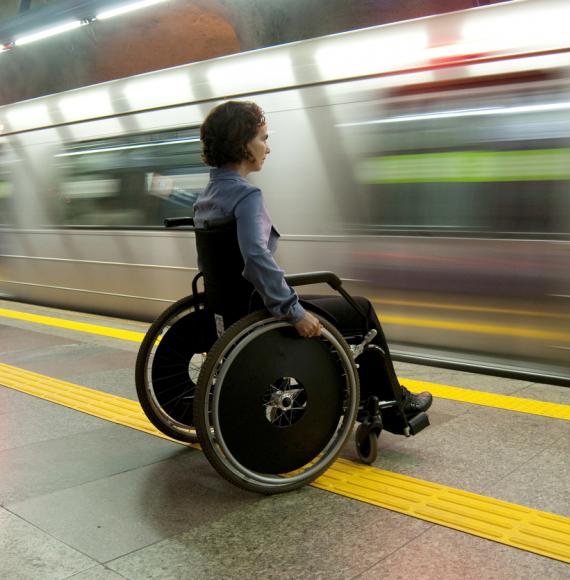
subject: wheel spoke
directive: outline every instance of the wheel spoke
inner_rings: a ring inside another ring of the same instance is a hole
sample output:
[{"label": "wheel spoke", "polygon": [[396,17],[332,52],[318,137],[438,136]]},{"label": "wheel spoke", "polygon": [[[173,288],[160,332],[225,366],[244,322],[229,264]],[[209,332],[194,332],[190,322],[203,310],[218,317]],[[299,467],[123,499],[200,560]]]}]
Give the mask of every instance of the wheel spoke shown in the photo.
[{"label": "wheel spoke", "polygon": [[173,404],[177,405],[180,401],[186,398],[187,399],[193,399],[194,397],[194,393],[191,393],[189,389],[186,392],[178,394],[178,395],[167,400],[162,402],[162,406],[165,407],[169,406]]},{"label": "wheel spoke", "polygon": [[[182,372],[179,372],[167,375],[161,375],[152,379],[155,382],[159,381],[163,381],[172,379],[176,377],[183,377],[183,382],[188,379],[188,373],[184,371],[180,371]],[[178,385],[183,383],[177,383]]]}]

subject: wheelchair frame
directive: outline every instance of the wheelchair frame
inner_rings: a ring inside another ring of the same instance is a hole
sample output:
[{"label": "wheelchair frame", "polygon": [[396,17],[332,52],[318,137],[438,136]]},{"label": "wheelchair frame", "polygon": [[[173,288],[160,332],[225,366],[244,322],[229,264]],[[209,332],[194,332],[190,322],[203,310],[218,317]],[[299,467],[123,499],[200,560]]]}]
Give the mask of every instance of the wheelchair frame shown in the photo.
[{"label": "wheelchair frame", "polygon": [[[364,328],[363,336],[351,338],[359,343],[350,345],[337,328],[317,313],[322,326],[320,339],[300,337],[290,323],[277,320],[263,309],[238,318],[228,329],[216,328],[216,312],[225,307],[218,287],[212,286],[212,276],[220,275],[219,261],[209,257],[204,273],[199,273],[192,282],[192,294],[173,304],[151,325],[139,350],[135,373],[137,393],[145,414],[160,431],[175,439],[190,443],[198,441],[212,466],[227,480],[247,490],[268,494],[289,491],[310,483],[333,463],[351,434],[356,420],[360,422],[355,438],[358,457],[365,463],[372,463],[377,457],[377,439],[383,427],[382,409],[395,408],[403,435],[413,435],[430,423],[424,412],[408,421],[397,396],[389,402],[370,395],[361,406],[358,359],[362,355],[385,356],[381,348],[370,343],[377,331]],[[326,283],[366,318],[335,274],[329,271],[285,276],[290,286]],[[233,252],[232,275],[242,275],[234,220],[221,220],[207,225],[209,232],[225,232],[224,244],[212,244]],[[194,226],[192,217],[165,220],[166,227]],[[206,252],[201,230],[195,229],[198,249]],[[198,281],[203,275],[207,292],[198,292]],[[197,379],[192,364],[197,356],[201,365]],[[208,288],[214,288],[216,301],[209,300]],[[242,300],[246,289],[241,279]]]}]

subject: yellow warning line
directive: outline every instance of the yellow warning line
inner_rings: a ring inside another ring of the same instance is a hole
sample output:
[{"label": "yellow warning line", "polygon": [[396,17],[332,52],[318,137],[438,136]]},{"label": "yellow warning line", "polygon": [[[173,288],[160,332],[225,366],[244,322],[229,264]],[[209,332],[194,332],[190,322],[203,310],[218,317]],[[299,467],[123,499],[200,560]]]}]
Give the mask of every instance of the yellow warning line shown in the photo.
[{"label": "yellow warning line", "polygon": [[[570,342],[570,333],[537,330],[532,328],[488,324],[469,323],[423,318],[417,318],[398,316],[382,315],[382,321],[387,324],[392,324],[425,328],[484,334],[513,336],[560,342]],[[130,331],[93,324],[72,321],[59,318],[22,312],[0,308],[0,316],[13,319],[104,336],[135,342],[141,342],[144,336],[143,332]]]},{"label": "yellow warning line", "polygon": [[[570,518],[548,513],[407,476],[339,459],[326,473],[313,483],[314,487],[417,518],[558,560],[570,563]],[[79,386],[0,363],[0,384],[125,426],[163,437],[146,419],[138,403],[124,398]]]},{"label": "yellow warning line", "polygon": [[542,416],[570,421],[570,405],[554,403],[506,395],[478,391],[457,387],[410,379],[401,379],[402,383],[413,392],[428,390],[436,397],[517,412]]},{"label": "yellow warning line", "polygon": [[[403,383],[412,390],[429,390],[435,397],[518,412],[543,416],[558,419],[570,420],[570,406],[478,391],[423,381],[401,378]],[[58,318],[15,311],[0,308],[0,315],[9,318],[87,333],[140,343],[144,337],[144,333],[124,330],[87,323],[76,322]]]},{"label": "yellow warning line", "polygon": [[13,319],[45,325],[92,334],[115,338],[139,343],[143,340],[145,333],[125,330],[97,325],[89,323],[85,323],[67,320],[60,318],[15,311],[0,308],[0,316],[7,318]]}]

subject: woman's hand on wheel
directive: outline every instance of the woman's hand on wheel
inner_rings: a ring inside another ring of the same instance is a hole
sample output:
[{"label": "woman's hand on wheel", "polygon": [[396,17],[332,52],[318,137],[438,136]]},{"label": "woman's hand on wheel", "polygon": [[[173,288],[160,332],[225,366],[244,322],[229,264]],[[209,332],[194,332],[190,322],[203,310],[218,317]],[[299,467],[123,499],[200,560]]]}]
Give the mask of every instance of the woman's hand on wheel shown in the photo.
[{"label": "woman's hand on wheel", "polygon": [[318,319],[314,315],[309,312],[305,312],[304,318],[294,324],[295,327],[299,334],[304,337],[311,337],[320,336],[321,332],[321,325]]}]

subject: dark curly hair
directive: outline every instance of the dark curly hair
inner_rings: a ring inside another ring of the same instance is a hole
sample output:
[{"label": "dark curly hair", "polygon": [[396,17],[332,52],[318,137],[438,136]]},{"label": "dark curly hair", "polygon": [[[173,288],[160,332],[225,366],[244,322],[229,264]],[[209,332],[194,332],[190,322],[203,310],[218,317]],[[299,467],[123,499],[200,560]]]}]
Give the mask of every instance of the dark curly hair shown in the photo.
[{"label": "dark curly hair", "polygon": [[202,159],[208,165],[215,167],[220,167],[228,163],[239,163],[244,160],[254,161],[246,145],[255,137],[260,126],[266,123],[262,109],[254,102],[228,101],[211,110],[200,129],[200,138],[202,142]]}]

